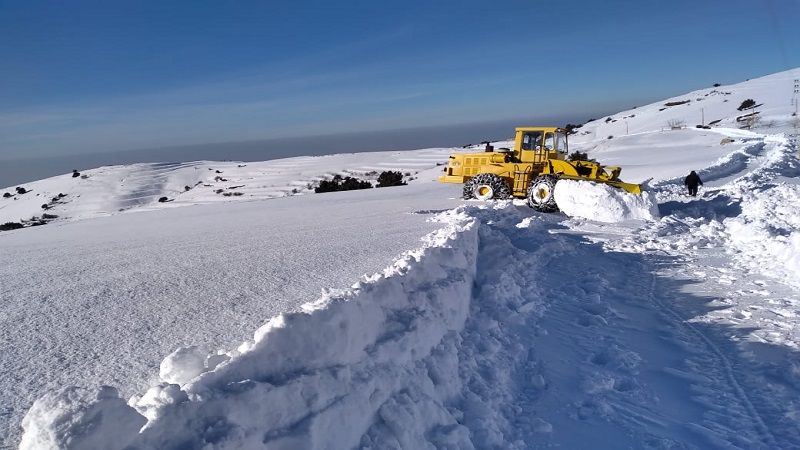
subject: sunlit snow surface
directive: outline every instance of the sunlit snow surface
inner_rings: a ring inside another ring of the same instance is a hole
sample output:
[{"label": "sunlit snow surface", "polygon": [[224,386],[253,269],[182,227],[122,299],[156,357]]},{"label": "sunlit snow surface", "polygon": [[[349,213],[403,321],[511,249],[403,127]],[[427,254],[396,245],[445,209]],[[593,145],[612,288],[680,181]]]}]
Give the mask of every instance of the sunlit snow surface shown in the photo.
[{"label": "sunlit snow surface", "polygon": [[[89,189],[83,195],[101,201],[60,206],[68,220],[0,235],[4,264],[3,303],[18,314],[3,319],[11,351],[0,353],[4,367],[16,364],[3,380],[12,443],[17,440],[19,419],[25,411],[23,447],[123,448],[439,448],[797,448],[800,444],[800,383],[798,377],[798,245],[796,212],[799,207],[797,144],[778,132],[789,130],[789,106],[779,94],[795,74],[788,72],[743,83],[688,94],[694,101],[679,106],[647,105],[585,126],[572,142],[599,162],[622,165],[624,181],[648,181],[648,197],[630,202],[619,192],[588,185],[582,198],[578,183],[563,191],[571,201],[563,214],[537,214],[520,202],[460,202],[459,187],[432,183],[449,149],[410,151],[419,178],[409,186],[361,192],[309,195],[289,190],[285,199],[235,198],[193,188],[180,195],[183,178],[119,214],[110,209],[119,196]],[[733,129],[738,103],[752,96],[775,123],[752,132]],[[701,102],[707,118],[721,116],[720,128],[664,130],[663,122],[681,116],[689,125]],[[363,154],[330,172],[398,164],[404,154]],[[289,167],[281,186],[299,185],[330,165]],[[705,181],[697,198],[686,197],[681,179],[695,169]],[[631,135],[607,137],[625,116]],[[202,163],[225,176],[244,168]],[[152,197],[167,192],[177,200],[158,205]]]}]

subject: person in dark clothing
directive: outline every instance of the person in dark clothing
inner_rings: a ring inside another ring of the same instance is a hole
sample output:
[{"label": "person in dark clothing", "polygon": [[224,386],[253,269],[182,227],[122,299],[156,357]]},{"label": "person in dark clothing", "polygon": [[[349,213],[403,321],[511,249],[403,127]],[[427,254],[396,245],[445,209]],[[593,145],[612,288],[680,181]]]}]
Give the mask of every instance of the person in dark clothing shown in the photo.
[{"label": "person in dark clothing", "polygon": [[691,171],[691,172],[685,179],[684,184],[687,186],[689,195],[696,196],[698,189],[698,185],[703,185],[702,181],[695,171]]}]

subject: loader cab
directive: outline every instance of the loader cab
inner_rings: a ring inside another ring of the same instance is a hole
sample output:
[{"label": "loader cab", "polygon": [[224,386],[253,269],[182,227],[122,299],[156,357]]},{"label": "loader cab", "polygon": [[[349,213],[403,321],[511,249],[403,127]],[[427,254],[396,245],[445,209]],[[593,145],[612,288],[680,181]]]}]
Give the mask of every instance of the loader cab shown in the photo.
[{"label": "loader cab", "polygon": [[565,130],[554,127],[548,127],[546,128],[517,128],[515,140],[515,151],[518,161],[525,163],[542,164],[551,159],[566,159],[568,149],[567,136]]}]

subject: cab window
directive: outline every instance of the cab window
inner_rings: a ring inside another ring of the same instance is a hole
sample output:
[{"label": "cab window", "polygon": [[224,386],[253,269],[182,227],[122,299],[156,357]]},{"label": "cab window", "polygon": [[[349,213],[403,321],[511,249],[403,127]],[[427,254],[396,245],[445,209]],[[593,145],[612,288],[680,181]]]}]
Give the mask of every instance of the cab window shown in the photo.
[{"label": "cab window", "polygon": [[522,146],[522,150],[534,150],[541,147],[542,132],[526,132],[523,137]]},{"label": "cab window", "polygon": [[563,153],[567,153],[568,151],[566,134],[562,133],[557,133],[556,136],[556,150],[559,152]]}]

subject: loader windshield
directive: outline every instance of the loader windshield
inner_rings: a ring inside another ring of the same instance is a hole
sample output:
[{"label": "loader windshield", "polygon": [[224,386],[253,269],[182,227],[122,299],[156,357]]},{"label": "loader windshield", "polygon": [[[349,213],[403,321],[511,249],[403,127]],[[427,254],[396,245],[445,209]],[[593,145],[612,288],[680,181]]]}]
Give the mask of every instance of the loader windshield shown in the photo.
[{"label": "loader windshield", "polygon": [[542,144],[542,136],[543,132],[539,131],[529,131],[524,134],[522,142],[522,150],[535,150],[541,148]]}]

